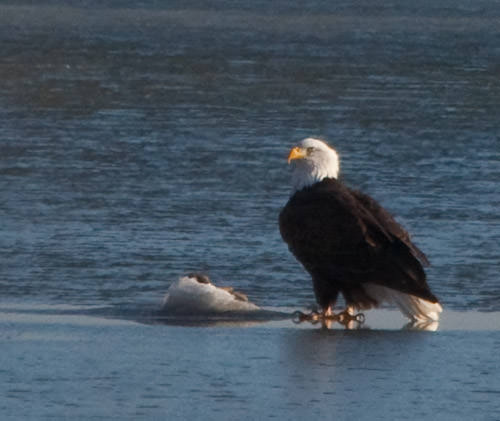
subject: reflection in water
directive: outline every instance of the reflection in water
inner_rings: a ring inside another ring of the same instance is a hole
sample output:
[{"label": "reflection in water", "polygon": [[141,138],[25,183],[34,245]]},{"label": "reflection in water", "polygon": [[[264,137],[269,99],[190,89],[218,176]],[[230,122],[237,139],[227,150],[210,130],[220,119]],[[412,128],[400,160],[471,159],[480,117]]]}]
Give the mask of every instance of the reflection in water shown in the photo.
[{"label": "reflection in water", "polygon": [[[325,329],[364,330],[369,330],[371,329],[369,325],[365,324],[365,318],[364,314],[360,313],[348,318],[339,318],[335,317],[325,318],[312,318],[299,311],[292,313],[293,321],[297,324],[308,323],[313,326],[318,325]],[[402,330],[424,331],[436,331],[439,326],[439,321],[411,321],[401,327]],[[307,317],[299,317],[302,315]]]},{"label": "reflection in water", "polygon": [[439,326],[439,322],[430,320],[428,321],[414,321],[410,322],[403,327],[403,329],[408,330],[430,331],[437,331],[437,330]]},{"label": "reflection in water", "polygon": [[[284,397],[291,405],[295,402],[312,407],[321,402],[337,402],[337,416],[342,419],[347,418],[343,407],[350,408],[350,419],[354,413],[365,420],[370,413],[359,413],[360,406],[378,408],[386,402],[400,395],[400,391],[388,385],[397,385],[418,378],[421,370],[429,364],[426,357],[422,355],[422,349],[436,335],[421,335],[406,331],[373,330],[361,328],[353,331],[320,329],[296,331],[282,337],[281,348],[282,374],[287,380],[287,389]],[[404,382],[399,378],[405,377]]]},{"label": "reflection in water", "polygon": [[[355,313],[353,308],[349,308],[336,314],[325,315],[313,309],[310,313],[304,313],[301,311],[296,311],[292,313],[293,323],[300,324],[307,322],[314,326],[319,324],[322,328],[329,329],[337,327],[343,328],[347,330],[368,329],[368,325],[365,325],[366,317],[364,313]],[[402,327],[406,330],[415,330],[436,331],[439,325],[439,322],[434,320],[412,320]]]},{"label": "reflection in water", "polygon": [[195,327],[227,327],[248,328],[266,324],[268,325],[275,321],[289,320],[289,315],[286,313],[275,312],[271,311],[260,310],[249,312],[229,312],[226,314],[220,314],[176,315],[167,315],[161,311],[153,314],[147,318],[140,318],[139,322],[147,324],[159,324],[176,326]]}]

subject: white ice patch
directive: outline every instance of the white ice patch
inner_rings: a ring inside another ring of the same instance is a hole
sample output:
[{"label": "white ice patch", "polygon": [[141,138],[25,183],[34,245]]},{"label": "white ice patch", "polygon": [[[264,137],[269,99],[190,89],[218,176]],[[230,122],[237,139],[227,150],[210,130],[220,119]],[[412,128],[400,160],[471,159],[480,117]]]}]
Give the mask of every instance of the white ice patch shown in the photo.
[{"label": "white ice patch", "polygon": [[242,294],[233,292],[231,288],[226,289],[218,287],[211,283],[200,283],[195,277],[189,276],[184,276],[170,286],[163,300],[163,310],[170,313],[181,314],[189,314],[196,315],[200,313],[219,313],[233,311],[245,312],[250,311],[259,310],[260,308],[254,304],[242,298]]},{"label": "white ice patch", "polygon": [[373,298],[380,303],[385,302],[391,304],[395,304],[405,316],[414,321],[424,322],[427,321],[438,321],[442,308],[440,304],[427,301],[412,295],[403,293],[374,283],[368,283],[363,286],[366,292]]}]

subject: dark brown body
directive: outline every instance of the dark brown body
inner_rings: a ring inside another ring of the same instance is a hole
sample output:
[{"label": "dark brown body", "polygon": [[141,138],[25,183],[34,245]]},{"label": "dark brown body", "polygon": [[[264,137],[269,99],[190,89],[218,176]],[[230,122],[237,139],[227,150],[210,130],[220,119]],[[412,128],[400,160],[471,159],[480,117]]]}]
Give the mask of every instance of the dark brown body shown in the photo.
[{"label": "dark brown body", "polygon": [[395,221],[393,217],[374,200],[365,194],[349,189],[335,179],[327,178],[294,194],[280,213],[279,221],[281,234],[291,251],[311,275],[315,293],[319,305],[324,308],[334,304],[339,292],[343,294],[347,304],[361,309],[376,307],[379,303],[369,296],[361,286],[365,283],[374,283],[433,302],[439,302],[430,290],[421,264],[428,264],[427,258],[411,241],[407,232]]}]

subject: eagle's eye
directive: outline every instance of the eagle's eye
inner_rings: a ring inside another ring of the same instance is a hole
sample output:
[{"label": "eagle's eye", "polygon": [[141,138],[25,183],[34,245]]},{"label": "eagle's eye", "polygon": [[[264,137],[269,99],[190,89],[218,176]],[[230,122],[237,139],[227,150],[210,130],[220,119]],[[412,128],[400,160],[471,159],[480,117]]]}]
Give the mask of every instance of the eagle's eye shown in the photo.
[{"label": "eagle's eye", "polygon": [[315,148],[313,147],[308,147],[306,150],[307,154],[310,155],[313,151],[314,153]]}]

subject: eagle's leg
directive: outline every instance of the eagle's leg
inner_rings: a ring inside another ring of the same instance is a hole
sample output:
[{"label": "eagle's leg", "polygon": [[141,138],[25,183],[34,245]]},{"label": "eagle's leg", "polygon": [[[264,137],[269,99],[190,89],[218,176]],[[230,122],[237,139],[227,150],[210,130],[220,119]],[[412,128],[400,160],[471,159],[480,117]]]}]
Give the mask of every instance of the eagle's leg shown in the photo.
[{"label": "eagle's leg", "polygon": [[321,313],[316,311],[312,311],[311,313],[304,315],[305,316],[304,320],[309,320],[313,322],[316,322],[326,320],[335,320],[335,315],[333,311],[333,305],[328,305]]},{"label": "eagle's leg", "polygon": [[334,316],[333,307],[333,305],[329,305],[324,309],[322,314],[323,318],[327,318],[332,317]]}]

